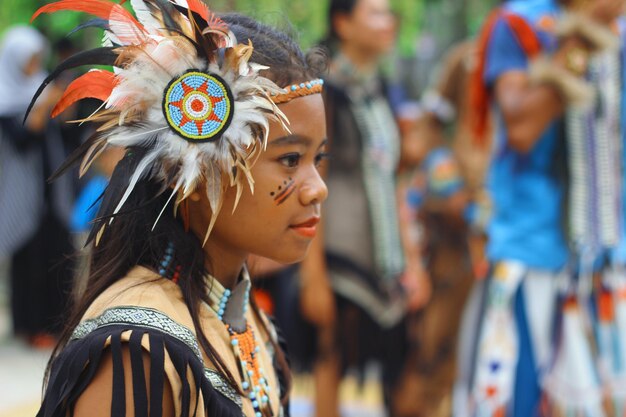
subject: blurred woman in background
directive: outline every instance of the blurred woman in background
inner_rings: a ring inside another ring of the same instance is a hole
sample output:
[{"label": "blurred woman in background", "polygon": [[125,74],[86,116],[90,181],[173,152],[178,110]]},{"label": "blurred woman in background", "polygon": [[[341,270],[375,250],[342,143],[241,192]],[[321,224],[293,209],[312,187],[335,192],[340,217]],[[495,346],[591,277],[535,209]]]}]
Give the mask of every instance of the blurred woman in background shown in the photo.
[{"label": "blurred woman in background", "polygon": [[[406,349],[404,319],[407,311],[423,305],[428,298],[428,283],[416,251],[408,247],[408,240],[401,234],[408,229],[403,227],[396,199],[396,178],[400,155],[400,137],[379,69],[382,59],[393,47],[396,35],[396,21],[386,0],[332,0],[328,15],[330,30],[329,43],[332,53],[330,72],[326,80],[325,98],[331,158],[326,176],[329,192],[324,214],[323,239],[318,239],[302,266],[302,310],[306,318],[317,327],[318,351],[315,366],[317,416],[338,417],[338,387],[342,370],[351,367],[363,368],[371,359],[381,363],[384,395],[388,401],[397,382]],[[394,406],[387,401],[389,410]]]},{"label": "blurred woman in background", "polygon": [[11,301],[14,332],[35,346],[50,347],[54,344],[54,336],[60,332],[60,316],[66,302],[72,279],[71,265],[62,258],[74,250],[64,218],[72,198],[67,182],[47,184],[46,179],[63,159],[65,154],[59,132],[49,121],[49,111],[60,95],[60,89],[54,85],[47,88],[41,101],[34,108],[28,121],[22,124],[30,99],[46,76],[43,66],[49,53],[48,42],[33,28],[17,26],[7,31],[0,47],[0,158],[0,258],[11,258]]}]

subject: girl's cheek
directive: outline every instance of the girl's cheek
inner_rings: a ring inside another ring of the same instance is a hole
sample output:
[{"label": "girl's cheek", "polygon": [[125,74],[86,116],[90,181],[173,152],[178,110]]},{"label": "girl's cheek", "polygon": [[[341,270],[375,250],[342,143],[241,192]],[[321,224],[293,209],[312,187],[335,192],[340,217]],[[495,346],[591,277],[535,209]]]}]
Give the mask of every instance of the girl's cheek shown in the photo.
[{"label": "girl's cheek", "polygon": [[288,177],[275,187],[274,191],[270,192],[270,197],[272,198],[275,205],[280,205],[290,198],[293,194],[296,188],[296,184],[292,177]]}]

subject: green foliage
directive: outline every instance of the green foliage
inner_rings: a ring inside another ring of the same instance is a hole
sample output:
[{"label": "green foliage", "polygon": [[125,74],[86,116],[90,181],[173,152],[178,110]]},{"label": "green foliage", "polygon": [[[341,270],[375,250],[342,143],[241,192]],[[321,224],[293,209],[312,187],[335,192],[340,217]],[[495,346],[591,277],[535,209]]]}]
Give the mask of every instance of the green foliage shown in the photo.
[{"label": "green foliage", "polygon": [[[33,14],[39,7],[50,2],[39,0],[0,0],[0,34],[11,26],[18,24],[28,25]],[[69,12],[60,12],[52,18],[47,15],[43,15],[37,18],[32,24],[40,30],[53,42],[66,35],[84,19],[84,15],[79,13]]]},{"label": "green foliage", "polygon": [[[268,23],[292,30],[304,47],[309,47],[325,36],[327,29],[327,14],[328,0],[209,0],[208,2],[215,11],[229,11],[236,10]],[[451,8],[463,7],[463,21],[451,21],[449,25],[459,34],[470,33],[476,30],[489,8],[494,4],[496,0],[391,0],[392,6],[400,21],[399,50],[402,55],[412,55],[420,32],[429,23],[424,21],[427,9],[440,8],[445,16],[445,11]],[[28,24],[31,15],[37,8],[52,0],[0,0],[0,33],[13,24]],[[49,16],[41,16],[34,24],[46,33],[53,40],[65,35],[85,18],[85,14],[69,12],[59,12],[51,20]],[[88,38],[97,40],[99,36],[95,36],[90,32]],[[77,34],[73,36],[83,39],[83,35]]]}]

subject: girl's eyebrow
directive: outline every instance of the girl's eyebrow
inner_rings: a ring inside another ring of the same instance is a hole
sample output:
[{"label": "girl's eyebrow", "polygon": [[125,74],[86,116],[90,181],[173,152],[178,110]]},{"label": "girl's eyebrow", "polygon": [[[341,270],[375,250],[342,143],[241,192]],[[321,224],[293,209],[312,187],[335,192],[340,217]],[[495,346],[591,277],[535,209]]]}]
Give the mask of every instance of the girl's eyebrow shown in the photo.
[{"label": "girl's eyebrow", "polygon": [[[298,134],[291,134],[272,140],[269,144],[270,146],[274,146],[299,145],[303,145],[307,147],[311,146],[313,142],[313,139],[307,136]],[[318,148],[320,148],[328,143],[328,138],[324,138]]]},{"label": "girl's eyebrow", "polygon": [[272,146],[299,145],[310,146],[313,141],[310,137],[298,134],[291,134],[286,136],[280,137],[271,141],[268,145]]}]

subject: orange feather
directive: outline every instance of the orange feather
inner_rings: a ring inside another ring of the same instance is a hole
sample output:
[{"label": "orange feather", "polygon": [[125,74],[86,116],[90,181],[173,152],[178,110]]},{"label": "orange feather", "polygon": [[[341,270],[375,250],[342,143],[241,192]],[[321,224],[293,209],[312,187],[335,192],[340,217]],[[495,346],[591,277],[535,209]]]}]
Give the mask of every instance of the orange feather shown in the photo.
[{"label": "orange feather", "polygon": [[196,13],[204,19],[210,29],[227,32],[228,28],[227,24],[214,13],[210,11],[208,7],[204,1],[200,0],[187,0],[189,10],[190,10]]},{"label": "orange feather", "polygon": [[93,70],[83,75],[76,79],[69,85],[61,98],[52,110],[51,117],[55,117],[64,111],[72,104],[84,98],[95,98],[104,101],[110,96],[112,91],[115,86],[115,74],[111,72],[102,70]]},{"label": "orange feather", "polygon": [[125,21],[134,25],[143,31],[146,31],[141,24],[124,8],[119,4],[105,0],[62,0],[49,4],[43,6],[36,11],[31,18],[31,22],[43,13],[53,13],[58,11],[67,10],[77,11],[87,13],[104,19],[109,20],[113,11],[115,11],[115,15],[121,18]]},{"label": "orange feather", "polygon": [[206,21],[208,22],[210,13],[208,7],[203,1],[199,0],[189,0],[187,1],[189,10],[190,10],[196,13],[200,16]]}]

